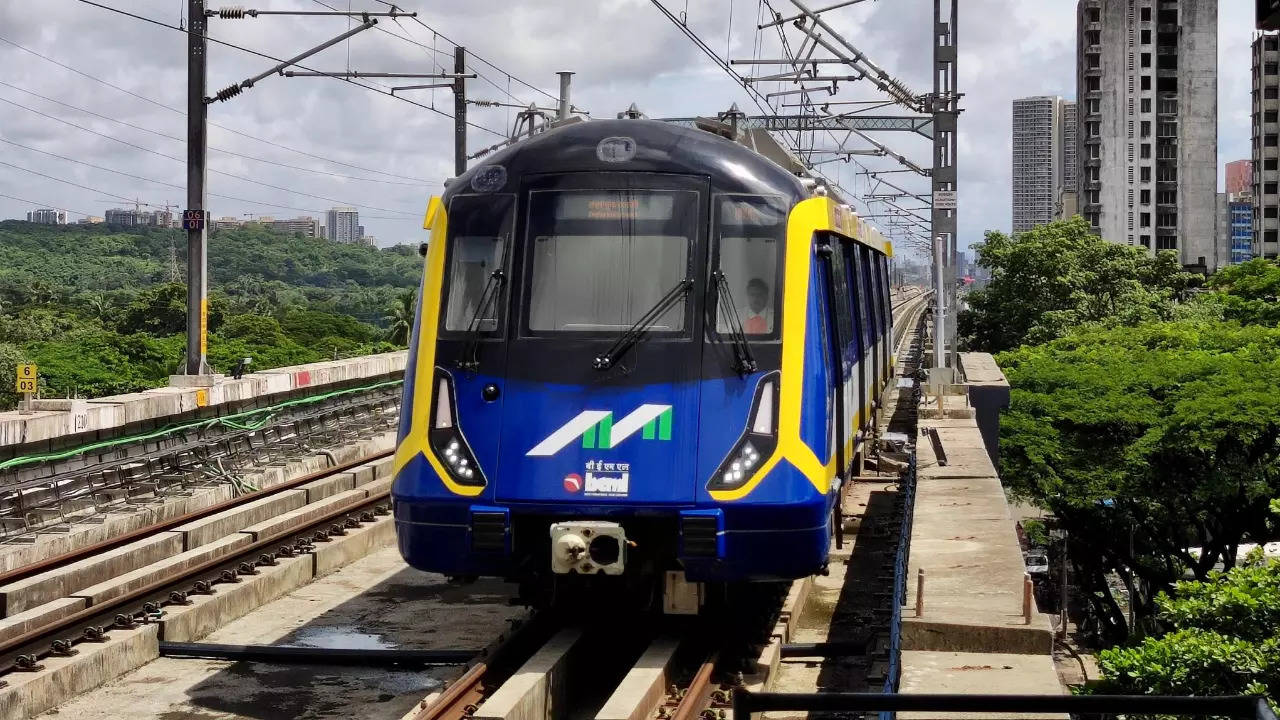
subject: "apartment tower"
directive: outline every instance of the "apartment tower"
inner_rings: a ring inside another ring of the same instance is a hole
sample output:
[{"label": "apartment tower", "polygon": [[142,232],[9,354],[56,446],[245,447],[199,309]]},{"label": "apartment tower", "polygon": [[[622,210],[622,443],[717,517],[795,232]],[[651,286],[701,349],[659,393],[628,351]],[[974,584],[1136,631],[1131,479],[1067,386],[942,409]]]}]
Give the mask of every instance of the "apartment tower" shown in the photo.
[{"label": "apartment tower", "polygon": [[1012,232],[1023,232],[1048,223],[1060,215],[1067,160],[1065,131],[1067,118],[1066,105],[1072,105],[1055,96],[1039,96],[1015,99],[1012,104]]},{"label": "apartment tower", "polygon": [[1080,0],[1077,9],[1078,35],[1077,76],[1080,152],[1080,209],[1095,231],[1111,242],[1157,250],[1174,250],[1186,266],[1213,272],[1227,253],[1218,251],[1227,238],[1218,239],[1217,156],[1217,0]]},{"label": "apartment tower", "polygon": [[1276,258],[1280,253],[1280,166],[1280,57],[1280,34],[1261,34],[1255,38],[1252,47],[1252,161],[1253,238],[1252,257]]}]

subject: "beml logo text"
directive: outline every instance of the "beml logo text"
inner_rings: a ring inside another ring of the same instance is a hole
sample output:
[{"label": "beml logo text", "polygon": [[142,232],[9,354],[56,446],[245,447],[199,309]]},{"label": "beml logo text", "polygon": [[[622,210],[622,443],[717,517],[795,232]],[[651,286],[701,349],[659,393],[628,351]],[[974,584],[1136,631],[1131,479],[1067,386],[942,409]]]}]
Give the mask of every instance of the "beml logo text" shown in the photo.
[{"label": "beml logo text", "polygon": [[563,486],[566,491],[572,493],[577,493],[581,491],[583,487],[582,477],[574,472],[564,477],[563,482]]},{"label": "beml logo text", "polygon": [[585,491],[586,495],[616,497],[626,497],[629,492],[629,472],[623,472],[616,474],[600,474],[588,471],[585,478]]}]

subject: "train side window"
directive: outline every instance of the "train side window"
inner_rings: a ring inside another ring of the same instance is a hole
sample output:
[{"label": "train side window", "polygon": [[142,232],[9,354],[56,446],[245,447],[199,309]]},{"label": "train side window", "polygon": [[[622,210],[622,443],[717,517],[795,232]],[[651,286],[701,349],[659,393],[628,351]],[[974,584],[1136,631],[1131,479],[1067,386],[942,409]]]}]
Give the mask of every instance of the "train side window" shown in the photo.
[{"label": "train side window", "polygon": [[842,358],[846,349],[852,341],[853,335],[853,324],[850,300],[850,289],[841,238],[833,236],[829,238],[832,248],[831,262],[833,287],[836,300],[835,312],[837,320],[837,336]]},{"label": "train side window", "polygon": [[505,284],[498,283],[496,299],[486,304],[484,317],[477,316],[493,271],[504,267],[512,228],[515,195],[458,195],[451,200],[448,212],[449,228],[445,331],[466,331],[474,320],[477,329],[483,332],[496,331],[504,314],[505,304]]},{"label": "train side window", "polygon": [[889,292],[889,288],[887,272],[887,256],[876,254],[875,257],[880,285],[880,289],[878,297],[881,304],[882,314],[886,335],[892,321],[891,309],[887,300]]},{"label": "train side window", "polygon": [[[778,336],[781,313],[782,254],[788,208],[786,199],[780,196],[718,195],[717,205],[713,269],[723,272],[735,310],[746,334],[761,339]],[[732,331],[731,322],[717,303],[715,307],[708,309],[716,315],[715,327],[718,334],[725,335]]]},{"label": "train side window", "polygon": [[872,327],[870,321],[870,309],[868,305],[863,277],[865,272],[860,260],[860,246],[848,243],[845,247],[846,260],[850,270],[853,287],[852,298],[855,305],[855,315],[859,329],[859,351],[857,355],[859,359],[863,358],[867,350],[872,343]]},{"label": "train side window", "polygon": [[868,254],[872,271],[873,293],[877,315],[877,325],[879,337],[883,337],[887,331],[887,327],[885,311],[885,295],[879,262],[880,256],[868,249]]},{"label": "train side window", "polygon": [[870,250],[866,246],[858,245],[859,267],[862,275],[864,298],[870,318],[871,338],[872,345],[876,344],[883,333],[882,321],[873,276]]}]

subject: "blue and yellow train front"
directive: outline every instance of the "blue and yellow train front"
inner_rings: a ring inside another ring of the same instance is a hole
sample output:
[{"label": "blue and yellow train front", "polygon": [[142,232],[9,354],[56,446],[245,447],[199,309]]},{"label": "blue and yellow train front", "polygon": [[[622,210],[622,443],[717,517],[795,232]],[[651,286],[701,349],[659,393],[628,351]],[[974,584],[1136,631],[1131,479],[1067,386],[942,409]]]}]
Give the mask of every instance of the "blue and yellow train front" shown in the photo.
[{"label": "blue and yellow train front", "polygon": [[[641,121],[599,121],[565,128],[528,141],[459,178],[427,211],[431,235],[408,364],[393,492],[399,549],[413,567],[457,577],[498,576],[538,587],[575,574],[644,589],[670,572],[683,572],[688,583],[790,579],[817,572],[828,561],[839,457],[846,457],[864,407],[848,407],[844,423],[837,420],[840,390],[860,376],[857,360],[834,350],[816,232],[857,230],[829,198],[809,198],[794,177],[738,145],[705,133]],[[575,172],[546,173],[558,163]]]}]

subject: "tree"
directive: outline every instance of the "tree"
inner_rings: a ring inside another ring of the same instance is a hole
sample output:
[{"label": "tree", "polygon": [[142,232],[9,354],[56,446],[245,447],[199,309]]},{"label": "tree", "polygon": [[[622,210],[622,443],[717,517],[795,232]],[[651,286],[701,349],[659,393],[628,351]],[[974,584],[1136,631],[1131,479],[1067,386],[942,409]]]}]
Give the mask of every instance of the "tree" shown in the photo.
[{"label": "tree", "polygon": [[[1110,640],[1118,641],[1150,625],[1155,596],[1188,573],[1205,580],[1216,564],[1232,567],[1241,541],[1265,542],[1276,534],[1269,522],[1270,501],[1280,493],[1280,328],[1183,321],[1125,328],[1088,328],[1049,343],[1002,354],[997,360],[1012,384],[1011,407],[1001,422],[1001,478],[1012,493],[1052,512],[1069,531],[1072,558],[1083,593]],[[1137,627],[1130,627],[1106,580],[1114,572],[1128,587]]]},{"label": "tree", "polygon": [[409,291],[400,295],[397,302],[391,306],[388,313],[385,317],[388,325],[387,336],[388,341],[398,346],[406,346],[414,323],[416,312],[415,292]]},{"label": "tree", "polygon": [[1172,593],[1162,593],[1157,597],[1158,619],[1167,633],[1144,638],[1140,643],[1101,651],[1098,659],[1105,678],[1093,688],[1095,692],[1114,694],[1180,694],[1205,695],[1252,694],[1280,698],[1280,562],[1261,560],[1226,572],[1214,572],[1204,581],[1178,583]]},{"label": "tree", "polygon": [[1245,263],[1224,268],[1210,278],[1209,286],[1217,291],[1215,299],[1222,303],[1224,317],[1246,324],[1260,324],[1274,326],[1280,323],[1280,261],[1260,259],[1255,259]]},{"label": "tree", "polygon": [[1091,233],[1087,222],[1079,218],[1055,222],[1011,237],[998,232],[987,232],[984,243],[978,246],[978,264],[990,270],[992,279],[986,287],[967,294],[969,309],[959,314],[957,330],[969,348],[995,352],[1052,340],[1085,323],[1101,321],[1129,325],[1146,320],[1170,319],[1173,300],[1182,298],[1198,281],[1197,276],[1182,271],[1172,253],[1161,253],[1152,259],[1143,249],[1111,243]]},{"label": "tree", "polygon": [[[130,304],[124,308],[116,326],[121,333],[129,334],[142,332],[159,336],[178,334],[185,334],[187,325],[187,289],[185,285],[175,283],[156,286],[139,292]],[[211,294],[209,298],[208,317],[208,330],[213,333],[221,324],[225,313],[226,299],[216,294]]]}]

